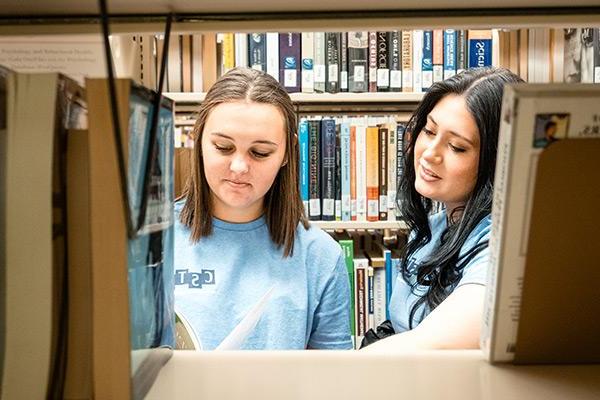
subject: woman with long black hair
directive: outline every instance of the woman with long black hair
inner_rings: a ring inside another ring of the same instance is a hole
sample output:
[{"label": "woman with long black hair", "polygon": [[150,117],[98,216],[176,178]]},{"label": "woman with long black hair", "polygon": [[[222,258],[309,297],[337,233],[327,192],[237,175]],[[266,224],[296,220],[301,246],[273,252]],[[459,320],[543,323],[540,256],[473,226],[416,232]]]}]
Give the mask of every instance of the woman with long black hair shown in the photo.
[{"label": "woman with long black hair", "polygon": [[[425,96],[409,122],[406,135],[405,172],[398,191],[399,207],[411,233],[400,264],[400,268],[389,305],[390,321],[385,329],[370,332],[363,344],[370,350],[384,350],[406,348],[478,348],[489,259],[488,241],[490,235],[493,186],[503,90],[505,84],[523,82],[518,76],[505,69],[487,68],[470,70],[434,84]],[[434,202],[442,203],[442,210],[432,214]],[[389,336],[382,340],[375,341],[382,336]]]}]

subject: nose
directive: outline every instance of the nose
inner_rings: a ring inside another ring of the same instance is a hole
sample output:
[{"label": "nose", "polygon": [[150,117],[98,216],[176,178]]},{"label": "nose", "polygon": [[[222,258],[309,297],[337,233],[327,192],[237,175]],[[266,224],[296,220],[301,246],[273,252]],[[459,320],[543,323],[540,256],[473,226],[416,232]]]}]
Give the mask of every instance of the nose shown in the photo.
[{"label": "nose", "polygon": [[234,155],[231,161],[230,168],[231,171],[237,174],[242,174],[248,172],[248,165],[246,161],[244,156],[240,154],[235,154],[237,155]]},{"label": "nose", "polygon": [[421,157],[429,163],[434,164],[439,164],[442,160],[441,143],[437,140],[432,140],[424,150]]}]

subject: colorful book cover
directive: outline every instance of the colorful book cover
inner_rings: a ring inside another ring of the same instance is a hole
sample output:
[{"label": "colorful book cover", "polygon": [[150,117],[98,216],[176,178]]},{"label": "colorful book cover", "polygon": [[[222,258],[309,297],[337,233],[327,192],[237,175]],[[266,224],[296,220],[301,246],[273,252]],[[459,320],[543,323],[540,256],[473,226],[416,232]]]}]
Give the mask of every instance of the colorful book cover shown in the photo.
[{"label": "colorful book cover", "polygon": [[354,248],[352,240],[340,240],[339,244],[343,251],[344,257],[345,262],[347,270],[350,288],[351,302],[351,311],[350,315],[351,323],[350,322],[351,330],[351,334],[354,335],[355,333],[355,302],[354,279]]},{"label": "colorful book cover", "polygon": [[434,29],[433,32],[433,83],[444,80],[443,74],[444,50],[443,42],[444,42],[442,29]]},{"label": "colorful book cover", "polygon": [[309,120],[309,204],[309,220],[321,220],[321,157],[320,140],[321,122],[318,120]]},{"label": "colorful book cover", "polygon": [[335,213],[334,211],[336,221],[341,221],[342,216],[341,179],[341,128],[340,124],[336,122],[335,129],[336,134],[335,139],[335,170],[334,175],[335,209]]}]

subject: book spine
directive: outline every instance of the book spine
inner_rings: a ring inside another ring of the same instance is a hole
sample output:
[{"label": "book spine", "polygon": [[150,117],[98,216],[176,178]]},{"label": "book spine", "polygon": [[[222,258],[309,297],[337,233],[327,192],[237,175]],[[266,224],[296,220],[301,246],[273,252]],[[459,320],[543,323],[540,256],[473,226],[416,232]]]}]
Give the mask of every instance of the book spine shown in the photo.
[{"label": "book spine", "polygon": [[448,79],[456,74],[456,31],[453,29],[445,29],[443,38],[444,50],[444,79]]},{"label": "book spine", "polygon": [[356,139],[356,125],[352,124],[350,127],[350,137],[349,141],[350,145],[350,160],[349,158],[350,166],[350,215],[352,221],[357,221],[357,172],[356,168],[357,162]]},{"label": "book spine", "polygon": [[335,155],[335,121],[332,119],[323,119],[321,122],[321,188],[322,210],[322,220],[335,220]]},{"label": "book spine", "polygon": [[430,88],[433,83],[433,30],[426,30],[423,34],[423,45],[422,72],[422,90],[425,92]]},{"label": "book spine", "polygon": [[340,45],[340,92],[349,92],[348,62],[348,32],[341,32]]},{"label": "book spine", "polygon": [[469,68],[478,68],[492,65],[492,35],[491,30],[468,30],[468,64]]},{"label": "book spine", "polygon": [[402,80],[403,78],[402,87],[402,92],[413,92],[413,61],[412,38],[413,32],[410,30],[403,30],[401,38],[402,48]]},{"label": "book spine", "polygon": [[354,288],[355,286],[355,300],[356,304],[355,308],[356,312],[355,318],[356,322],[356,332],[355,334],[357,347],[359,346],[366,331],[367,315],[367,305],[366,300],[367,296],[366,292],[367,288],[367,269],[368,263],[367,259],[361,259],[354,259],[355,277]]},{"label": "book spine", "polygon": [[241,67],[245,68],[249,66],[248,59],[248,34],[244,33],[235,33],[235,67]]},{"label": "book spine", "polygon": [[389,52],[388,49],[389,42],[388,37],[388,32],[378,31],[377,34],[377,92],[384,92],[389,91],[390,75],[390,71],[388,63]]},{"label": "book spine", "polygon": [[350,184],[351,176],[351,161],[350,126],[348,122],[343,122],[340,126],[341,154],[340,168],[341,170],[341,221],[351,221],[351,182]]},{"label": "book spine", "polygon": [[231,69],[235,67],[235,42],[234,33],[224,33],[223,36],[222,46],[223,62],[223,73],[225,73]]},{"label": "book spine", "polygon": [[267,32],[266,35],[266,72],[278,81],[280,80],[279,75],[279,34],[274,32]]},{"label": "book spine", "polygon": [[302,92],[306,93],[310,93],[314,92],[314,34],[311,32],[303,32],[302,35],[302,81],[301,88]]},{"label": "book spine", "polygon": [[456,40],[457,58],[457,73],[460,73],[464,71],[468,68],[467,51],[467,39],[466,30],[462,29],[457,30]]},{"label": "book spine", "polygon": [[375,327],[374,322],[374,268],[370,264],[367,268],[367,288],[368,286],[367,295],[367,319],[366,330],[371,329]]},{"label": "book spine", "polygon": [[387,220],[388,214],[387,193],[388,195],[387,171],[388,159],[387,149],[388,135],[388,131],[387,127],[381,126],[378,131],[379,131],[379,177],[379,220]]},{"label": "book spine", "polygon": [[335,221],[341,221],[342,217],[342,207],[341,174],[341,126],[338,122],[335,125],[335,168],[334,175],[335,179],[334,181],[335,203]]},{"label": "book spine", "polygon": [[339,78],[340,64],[340,44],[341,34],[338,32],[325,32],[326,46],[326,68],[327,72],[326,79],[326,91],[329,93],[336,93],[340,91]]},{"label": "book spine", "polygon": [[280,82],[289,93],[300,91],[300,77],[301,73],[300,69],[301,47],[301,38],[300,33],[287,32],[279,35],[279,54]]},{"label": "book spine", "polygon": [[349,92],[364,92],[368,91],[367,79],[368,63],[368,32],[364,31],[352,31],[347,34],[348,42],[348,67],[349,71],[348,78]]},{"label": "book spine", "polygon": [[314,35],[314,91],[320,93],[325,92],[326,76],[326,51],[325,32],[315,32]]},{"label": "book spine", "polygon": [[321,203],[320,176],[320,121],[316,120],[310,120],[309,123],[309,180],[309,220],[321,220]]},{"label": "book spine", "polygon": [[267,41],[265,33],[251,33],[248,38],[249,64],[251,68],[261,71],[267,71]]},{"label": "book spine", "polygon": [[350,291],[351,300],[350,303],[351,308],[350,319],[351,335],[354,336],[355,334],[355,302],[354,279],[354,248],[352,240],[340,240],[338,243],[342,249],[347,270],[348,277],[351,290]]},{"label": "book spine", "polygon": [[366,168],[367,163],[366,132],[366,126],[362,123],[356,127],[356,205],[357,221],[366,221],[367,199],[367,166]]},{"label": "book spine", "polygon": [[422,92],[422,73],[423,51],[423,42],[424,30],[414,30],[413,33],[413,92],[420,93]]},{"label": "book spine", "polygon": [[386,320],[386,311],[387,307],[386,296],[386,272],[385,268],[379,268],[374,268],[373,275],[373,326],[376,327],[378,326]]},{"label": "book spine", "polygon": [[369,126],[366,130],[366,174],[367,196],[367,221],[377,221],[379,213],[378,207],[379,203],[379,160],[378,156],[379,152],[379,129],[375,126]]},{"label": "book spine", "polygon": [[388,185],[387,190],[388,220],[396,220],[396,207],[397,175],[397,170],[396,165],[397,161],[396,144],[397,128],[395,122],[388,124],[387,158],[388,167],[387,168],[388,180],[387,178]]},{"label": "book spine", "polygon": [[389,33],[390,42],[389,47],[389,58],[390,80],[390,91],[394,91],[398,92],[402,90],[402,77],[401,54],[401,33],[398,31],[393,31]]},{"label": "book spine", "polygon": [[300,192],[306,215],[309,216],[309,201],[310,197],[309,190],[309,134],[309,124],[307,120],[302,120],[299,126],[298,141],[299,139],[300,165]]},{"label": "book spine", "polygon": [[369,81],[368,92],[377,92],[377,32],[372,32],[372,30],[369,34],[368,48],[369,62]]},{"label": "book spine", "polygon": [[444,53],[443,46],[443,29],[434,29],[433,32],[433,82],[443,81],[443,57]]},{"label": "book spine", "polygon": [[[396,185],[399,191],[401,187],[401,181],[403,176],[404,170],[404,141],[405,125],[401,123],[398,123],[396,129]],[[400,210],[402,199],[400,192],[397,193],[395,206],[397,210],[396,216],[396,220],[400,220],[402,218]]]}]

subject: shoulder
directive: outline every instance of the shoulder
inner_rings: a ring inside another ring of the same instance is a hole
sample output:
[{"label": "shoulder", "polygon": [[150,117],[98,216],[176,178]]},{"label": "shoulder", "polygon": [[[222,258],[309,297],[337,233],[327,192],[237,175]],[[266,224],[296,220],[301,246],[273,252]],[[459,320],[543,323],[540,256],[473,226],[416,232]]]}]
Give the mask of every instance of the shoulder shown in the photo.
[{"label": "shoulder", "polygon": [[299,223],[296,231],[297,237],[297,242],[302,250],[306,252],[308,256],[314,255],[329,254],[337,258],[342,253],[341,248],[337,242],[328,234],[320,228],[310,224],[308,229],[305,229],[303,225]]},{"label": "shoulder", "polygon": [[470,233],[466,243],[477,244],[489,240],[491,232],[491,227],[492,223],[491,214],[486,215],[475,227]]}]

